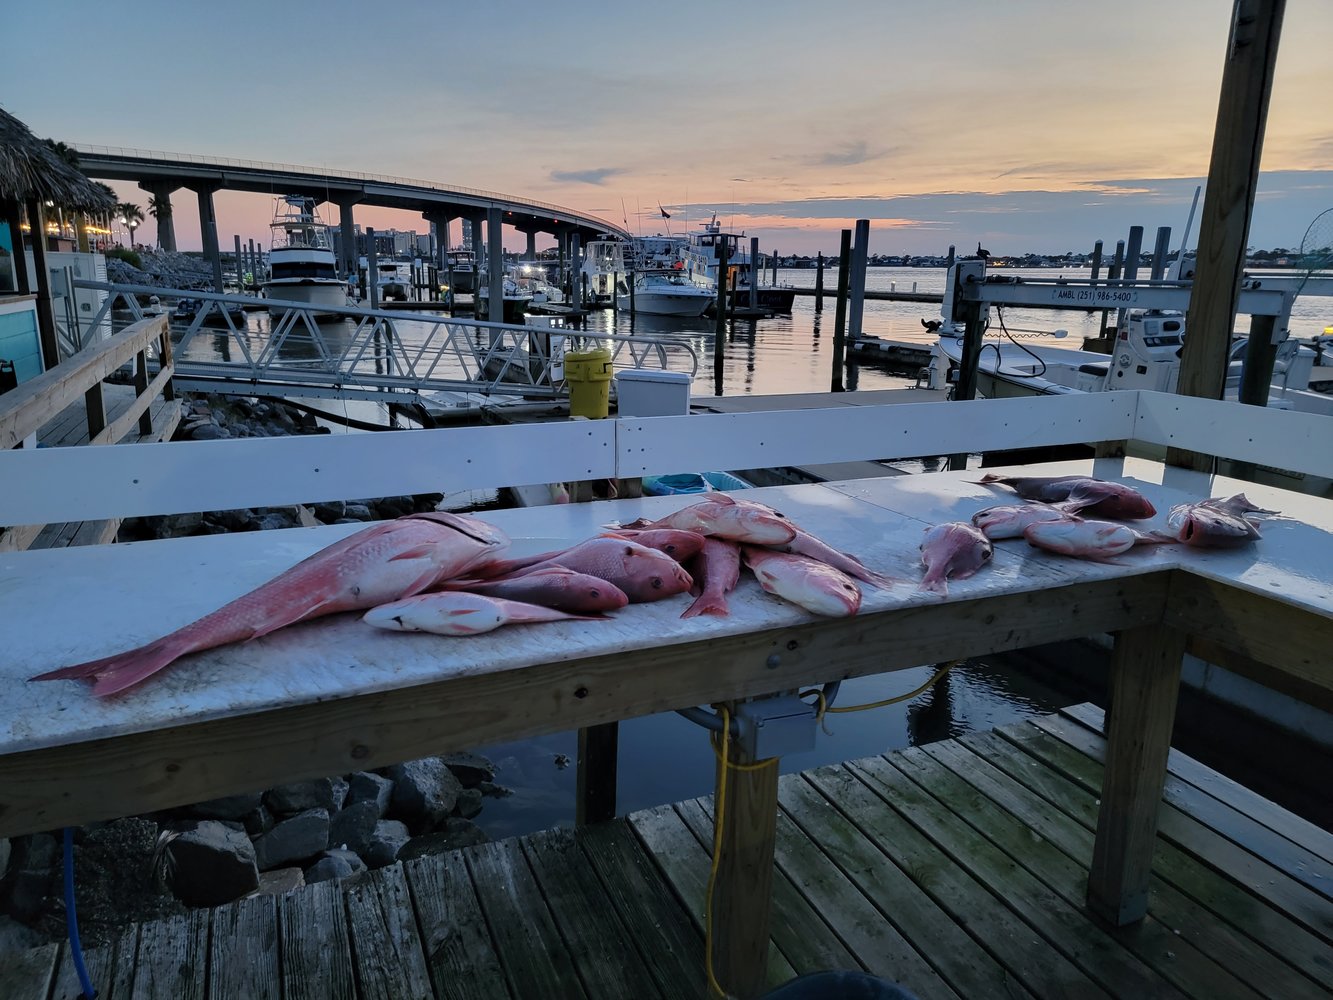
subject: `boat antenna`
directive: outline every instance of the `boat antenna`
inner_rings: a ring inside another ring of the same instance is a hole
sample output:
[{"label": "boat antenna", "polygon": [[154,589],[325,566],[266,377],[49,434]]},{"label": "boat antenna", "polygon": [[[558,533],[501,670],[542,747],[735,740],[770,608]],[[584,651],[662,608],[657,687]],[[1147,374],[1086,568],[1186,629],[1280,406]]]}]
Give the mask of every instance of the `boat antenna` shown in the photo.
[{"label": "boat antenna", "polygon": [[1196,185],[1196,189],[1181,240],[1175,263],[1168,275],[1170,280],[1178,280],[1183,270],[1183,262],[1187,243],[1201,192],[1201,185]]}]

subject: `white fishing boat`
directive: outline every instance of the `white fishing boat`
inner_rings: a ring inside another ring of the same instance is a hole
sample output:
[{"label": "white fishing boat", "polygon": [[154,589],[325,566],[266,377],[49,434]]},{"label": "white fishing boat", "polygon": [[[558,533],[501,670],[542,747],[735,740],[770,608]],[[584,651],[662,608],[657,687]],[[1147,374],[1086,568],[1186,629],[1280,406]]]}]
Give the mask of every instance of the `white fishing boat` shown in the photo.
[{"label": "white fishing boat", "polygon": [[459,294],[474,294],[476,290],[476,282],[477,272],[475,254],[471,249],[460,247],[446,251],[446,266],[443,279],[449,290]]},{"label": "white fishing boat", "polygon": [[[314,199],[298,195],[288,195],[277,198],[275,215],[271,223],[271,248],[269,256],[269,278],[263,284],[263,292],[267,298],[284,302],[302,303],[317,315],[331,315],[332,309],[345,307],[349,304],[345,282],[339,277],[327,227],[319,217]],[[275,304],[268,309],[272,316],[281,316],[286,310]]]},{"label": "white fishing boat", "polygon": [[[507,273],[503,278],[503,323],[522,324],[524,315],[534,299],[534,292],[530,288],[524,287]],[[476,296],[475,317],[480,320],[489,320],[489,309],[490,303],[488,274],[484,271],[479,274]]]},{"label": "white fishing boat", "polygon": [[619,237],[605,235],[595,240],[589,241],[584,250],[584,258],[578,277],[583,284],[582,299],[584,307],[607,306],[614,304],[618,292],[627,287],[626,278],[633,261],[633,248],[629,242]]},{"label": "white fishing boat", "polygon": [[376,283],[378,301],[407,301],[410,296],[410,279],[403,276],[398,263],[391,260],[378,260],[374,275],[369,275],[369,267],[366,257],[361,257],[360,262],[361,270],[367,274],[367,280]]},{"label": "white fishing boat", "polygon": [[[748,241],[743,242],[744,234],[724,232],[715,215],[703,229],[690,234],[680,253],[687,279],[715,296],[718,282],[722,251],[725,247],[727,270],[724,277],[729,295],[735,293],[737,304],[748,305],[751,300],[751,283],[754,279],[754,267],[750,257]],[[759,284],[755,291],[755,305],[777,313],[791,314],[796,289],[790,287]]]},{"label": "white fishing boat", "polygon": [[622,310],[634,309],[637,314],[701,318],[714,302],[713,294],[706,289],[689,281],[680,269],[634,271],[630,278],[633,282],[633,295],[627,290],[617,294],[617,307]]}]

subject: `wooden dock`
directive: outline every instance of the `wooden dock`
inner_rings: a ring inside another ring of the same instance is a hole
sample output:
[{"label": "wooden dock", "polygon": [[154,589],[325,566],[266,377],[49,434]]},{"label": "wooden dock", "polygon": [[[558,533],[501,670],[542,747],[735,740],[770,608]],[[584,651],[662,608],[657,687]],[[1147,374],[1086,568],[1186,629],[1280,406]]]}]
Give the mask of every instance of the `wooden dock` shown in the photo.
[{"label": "wooden dock", "polygon": [[[1093,917],[1084,902],[1106,751],[1100,710],[1087,705],[995,731],[783,777],[780,781],[769,984],[815,969],[864,969],[930,998],[1297,998],[1326,996],[1333,971],[1333,836],[1172,750],[1152,868],[1148,917],[1138,925],[1115,929]],[[101,998],[247,998],[496,998],[703,998],[703,910],[712,835],[712,799],[700,799],[651,809],[575,832],[556,830],[398,864],[341,884],[325,883],[279,897],[261,896],[183,917],[126,928],[109,946],[89,950],[88,964]],[[69,1000],[79,994],[67,945],[51,944],[0,962],[0,995],[9,1000]]]}]

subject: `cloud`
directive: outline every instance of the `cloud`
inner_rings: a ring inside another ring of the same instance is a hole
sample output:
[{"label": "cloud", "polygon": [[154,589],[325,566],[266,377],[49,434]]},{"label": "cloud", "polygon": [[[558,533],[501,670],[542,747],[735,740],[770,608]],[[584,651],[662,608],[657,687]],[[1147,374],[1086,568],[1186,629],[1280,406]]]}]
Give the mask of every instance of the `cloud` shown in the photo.
[{"label": "cloud", "polygon": [[831,151],[814,158],[812,162],[816,165],[825,166],[851,166],[883,158],[893,151],[888,149],[871,150],[863,140],[851,143],[845,143]]},{"label": "cloud", "polygon": [[604,167],[591,169],[567,171],[552,170],[549,175],[551,180],[561,183],[581,183],[593,185],[603,185],[608,178],[625,173],[624,168],[614,167]]}]

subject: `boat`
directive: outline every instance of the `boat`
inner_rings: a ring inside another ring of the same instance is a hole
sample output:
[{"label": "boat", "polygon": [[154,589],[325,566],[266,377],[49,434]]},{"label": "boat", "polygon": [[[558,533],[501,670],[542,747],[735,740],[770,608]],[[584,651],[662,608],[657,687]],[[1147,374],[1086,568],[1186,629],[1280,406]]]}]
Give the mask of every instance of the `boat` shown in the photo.
[{"label": "boat", "polygon": [[[507,273],[503,278],[503,323],[522,324],[528,307],[534,300],[534,292],[530,289],[523,287]],[[483,271],[480,275],[476,294],[475,317],[480,320],[489,320],[489,282],[487,273]]]},{"label": "boat", "polygon": [[579,273],[579,279],[582,283],[582,302],[585,307],[614,306],[616,296],[621,290],[627,288],[627,275],[632,268],[633,252],[631,244],[619,236],[603,235],[597,239],[589,241],[585,248],[583,261]]},{"label": "boat", "polygon": [[652,315],[687,317],[693,318],[702,317],[714,303],[713,294],[704,288],[689,281],[681,269],[636,270],[627,278],[633,282],[633,295],[628,288],[616,295],[617,307],[622,310],[632,309],[637,313]]},{"label": "boat", "polygon": [[[345,308],[349,305],[346,282],[339,278],[327,227],[319,217],[314,199],[299,195],[277,197],[275,214],[270,226],[272,243],[269,258],[269,279],[263,283],[263,293],[268,299],[305,304],[316,316],[333,315],[332,310]],[[286,311],[282,306],[270,306],[269,313],[276,318]]]},{"label": "boat", "polygon": [[460,247],[445,252],[445,290],[460,294],[475,294],[477,286],[477,271],[475,255],[471,249]]},{"label": "boat", "polygon": [[[745,234],[723,232],[715,214],[704,229],[690,234],[681,251],[684,272],[690,281],[716,295],[721,250],[725,246],[727,261],[726,281],[728,293],[734,295],[736,303],[743,306],[750,303],[751,283],[754,273],[748,247],[741,244]],[[787,315],[791,314],[796,291],[793,287],[759,284],[755,289],[755,305],[771,312]]]},{"label": "boat", "polygon": [[183,298],[178,300],[171,319],[188,324],[193,321],[202,308],[208,310],[201,324],[208,326],[227,326],[242,328],[246,323],[246,315],[243,306],[238,303],[226,303],[189,298]]},{"label": "boat", "polygon": [[[1013,338],[985,341],[978,364],[977,394],[989,399],[1137,389],[1176,393],[1185,334],[1185,315],[1179,311],[1129,309],[1123,314],[1110,355],[1090,351],[1022,343]],[[1308,390],[1315,356],[1310,347],[1290,338],[1279,345],[1268,406],[1333,415],[1333,396]],[[1224,398],[1237,399],[1248,338],[1236,337],[1230,351]],[[937,347],[950,368],[961,365],[964,336],[944,325]]]},{"label": "boat", "polygon": [[[407,301],[410,296],[410,279],[402,277],[398,262],[390,260],[378,260],[376,267],[376,272],[373,278],[377,291],[378,301]],[[369,267],[366,258],[362,257],[359,264],[363,271],[368,273]]]}]

